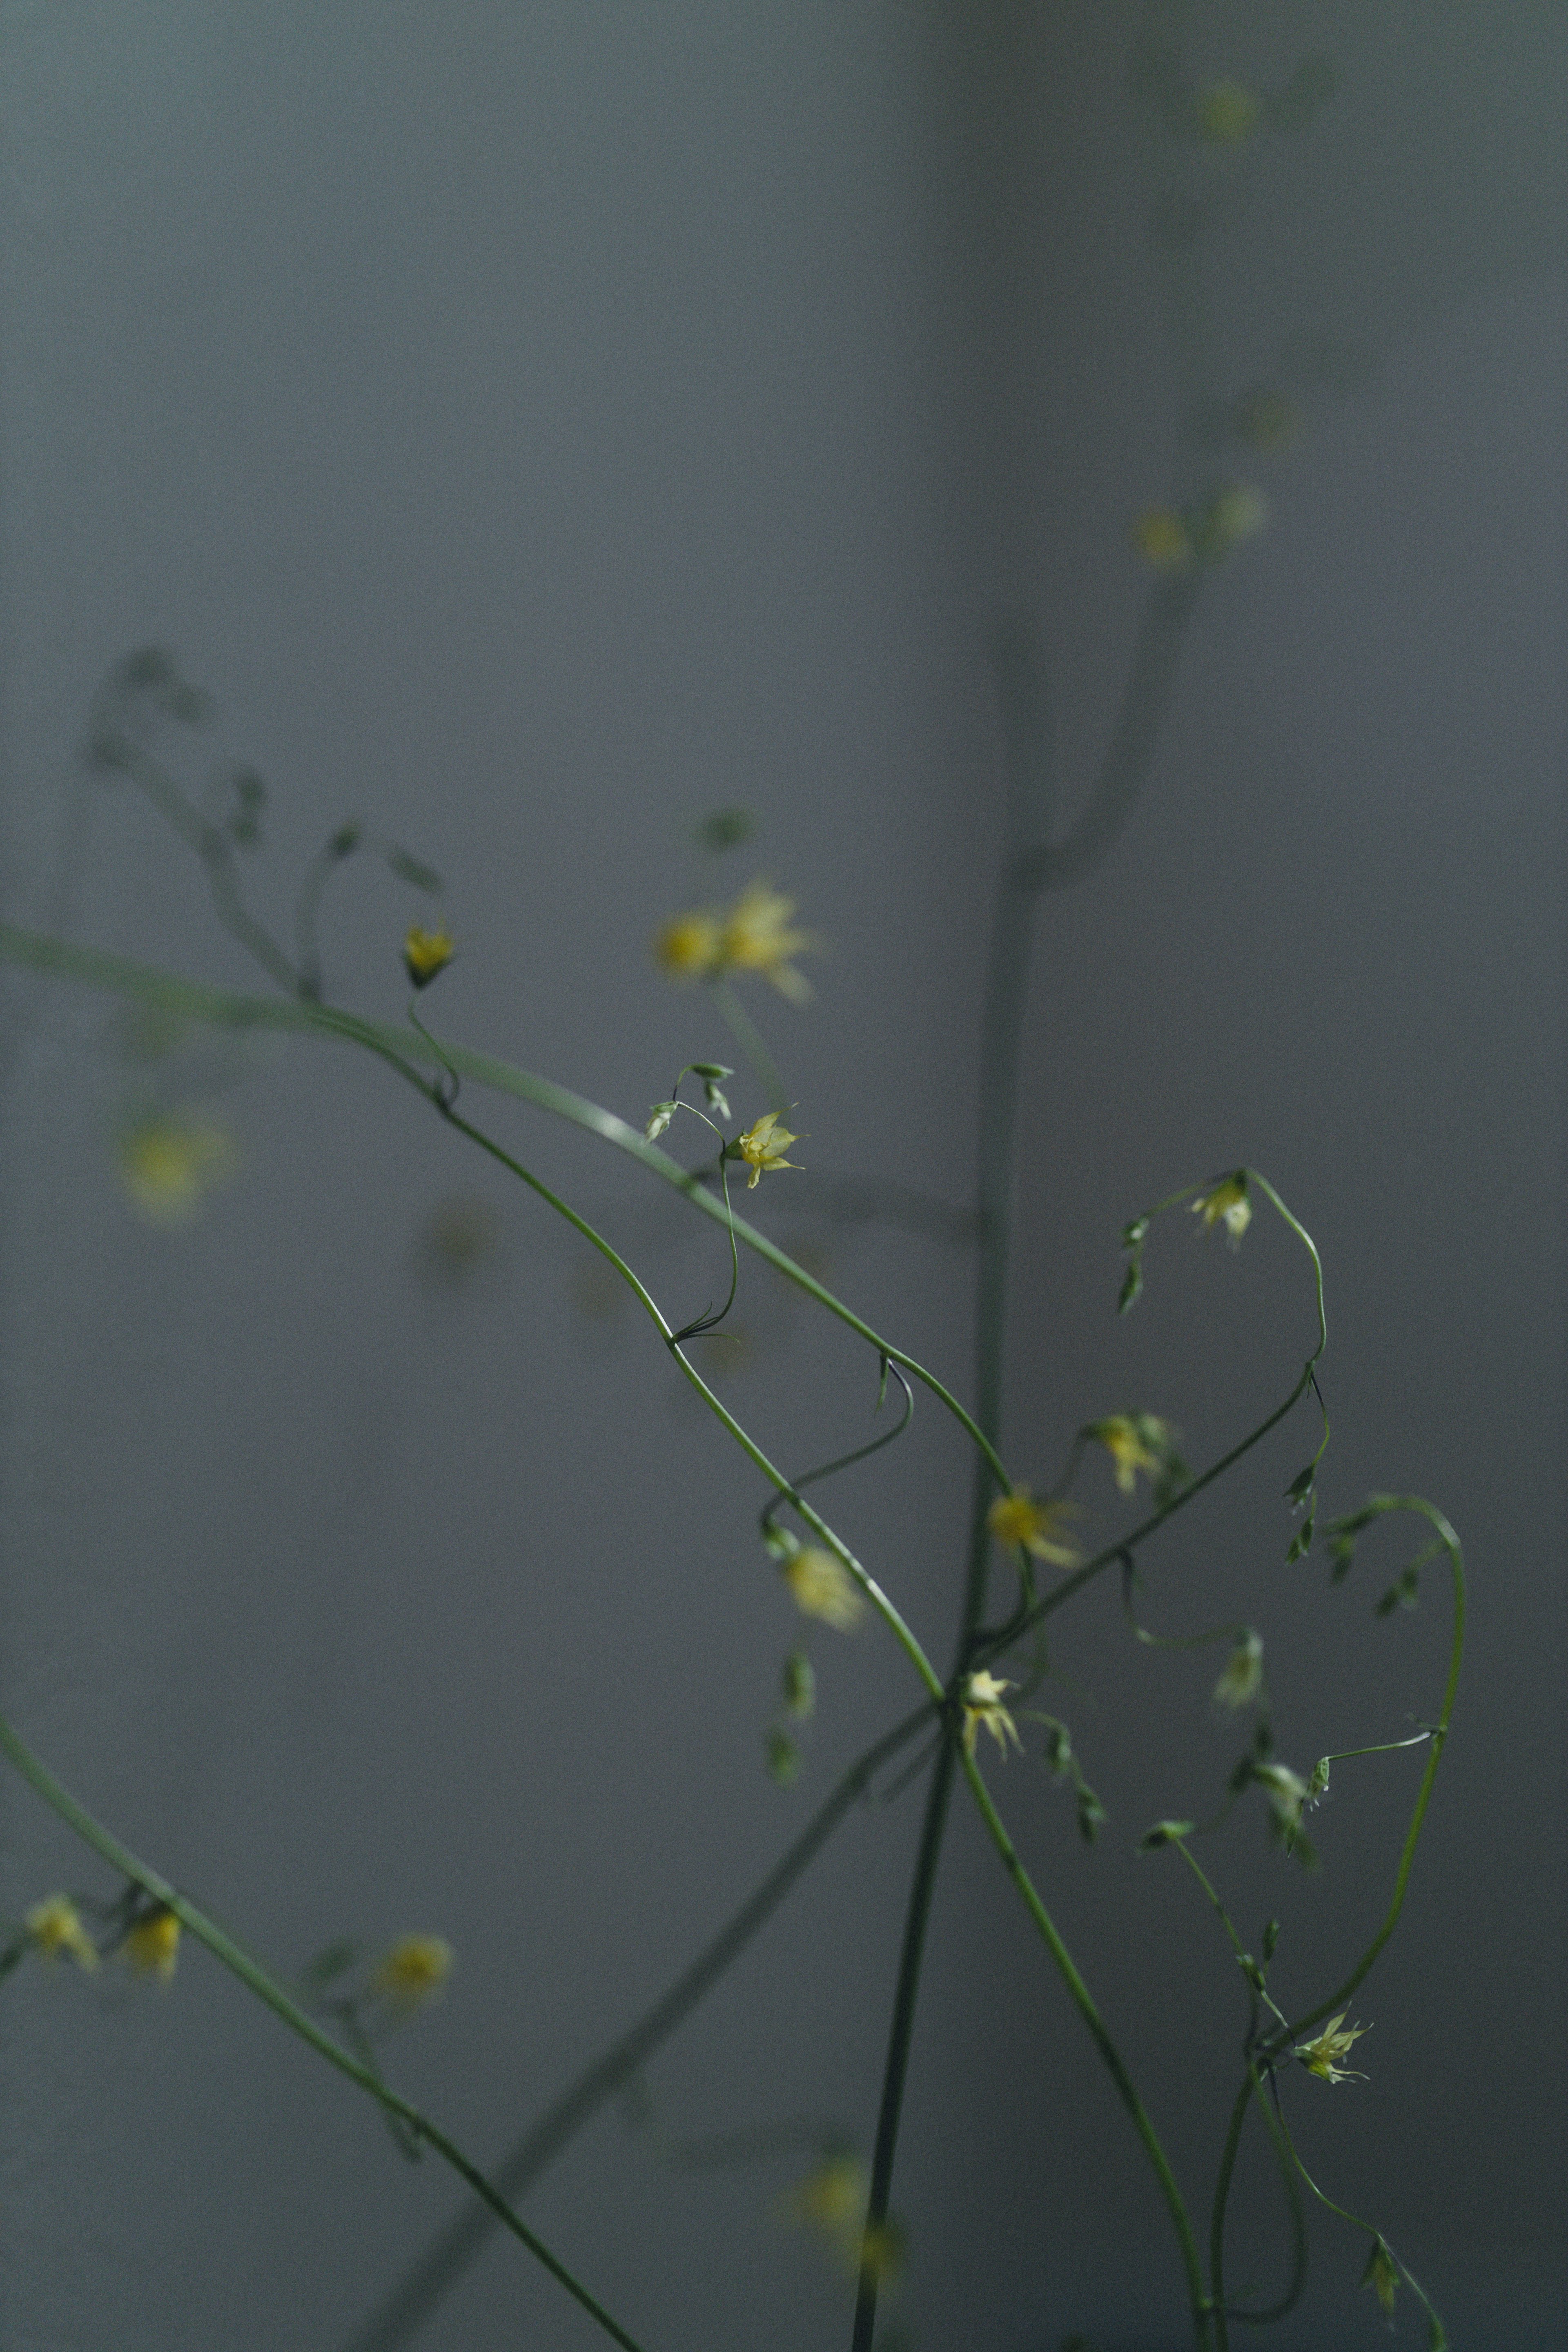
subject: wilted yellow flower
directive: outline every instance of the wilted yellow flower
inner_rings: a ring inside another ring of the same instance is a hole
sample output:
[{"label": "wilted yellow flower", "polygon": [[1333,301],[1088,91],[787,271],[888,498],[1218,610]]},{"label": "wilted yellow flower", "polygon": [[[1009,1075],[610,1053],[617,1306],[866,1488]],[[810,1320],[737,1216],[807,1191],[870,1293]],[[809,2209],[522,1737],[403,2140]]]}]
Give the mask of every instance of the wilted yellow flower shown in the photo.
[{"label": "wilted yellow flower", "polygon": [[127,1933],[122,1948],[126,1961],[140,1973],[156,1975],[164,1984],[171,1980],[176,1968],[182,1925],[173,1911],[162,1906],[140,1918]]},{"label": "wilted yellow flower", "polygon": [[1152,566],[1160,571],[1175,571],[1185,567],[1193,561],[1194,548],[1184,520],[1174,509],[1156,505],[1144,510],[1133,526],[1133,544]]},{"label": "wilted yellow flower", "polygon": [[1238,1244],[1250,1222],[1252,1213],[1246,1171],[1238,1171],[1226,1176],[1192,1204],[1193,1213],[1201,1215],[1205,1232],[1211,1230],[1216,1223],[1223,1222],[1232,1246]]},{"label": "wilted yellow flower", "polygon": [[746,1189],[754,1189],[763,1174],[779,1168],[796,1167],[784,1157],[784,1148],[800,1138],[778,1126],[779,1113],[770,1111],[761,1116],[750,1129],[740,1135],[732,1148],[733,1152],[746,1162],[750,1171]]},{"label": "wilted yellow flower", "polygon": [[973,1756],[978,1730],[983,1727],[992,1736],[1005,1759],[1008,1739],[1022,1753],[1022,1743],[1011,1714],[1002,1702],[1004,1693],[1015,1686],[1009,1679],[994,1677],[989,1672],[981,1669],[967,1675],[963,1698],[963,1743],[966,1755]]},{"label": "wilted yellow flower", "polygon": [[415,926],[407,931],[404,947],[404,959],[409,980],[416,991],[428,986],[451,960],[455,951],[455,943],[444,928],[432,932]]},{"label": "wilted yellow flower", "polygon": [[1217,80],[1200,94],[1197,102],[1197,127],[1202,139],[1215,145],[1240,145],[1253,133],[1261,108],[1257,95],[1234,79]]},{"label": "wilted yellow flower", "polygon": [[800,1610],[843,1632],[853,1631],[865,1612],[866,1599],[848,1570],[835,1554],[821,1547],[805,1546],[794,1551],[782,1566],[782,1572]]},{"label": "wilted yellow flower", "polygon": [[1399,2282],[1398,2269],[1384,2242],[1379,2236],[1375,2241],[1361,2282],[1362,2285],[1373,2288],[1385,2315],[1393,2315]]},{"label": "wilted yellow flower", "polygon": [[62,1893],[45,1898],[28,1911],[24,1923],[28,1936],[41,1955],[52,1960],[68,1952],[84,1969],[92,1970],[99,1966],[99,1954],[83,1925],[75,1905]]},{"label": "wilted yellow flower", "polygon": [[1309,1795],[1309,1784],[1289,1767],[1273,1762],[1255,1764],[1252,1769],[1253,1777],[1265,1790],[1277,1820],[1283,1828],[1292,1831],[1299,1827],[1303,1806]]},{"label": "wilted yellow flower", "polygon": [[811,995],[809,984],[789,960],[814,946],[811,934],[791,927],[796,902],[774,891],[767,882],[759,878],[735,902],[723,921],[720,956],[724,966],[759,971],[795,1003],[804,1002]]},{"label": "wilted yellow flower", "polygon": [[696,980],[712,976],[722,967],[721,919],[710,910],[694,910],[672,919],[657,935],[654,944],[655,960],[668,975],[678,980]]},{"label": "wilted yellow flower", "polygon": [[986,1519],[991,1534],[1001,1543],[1021,1546],[1036,1557],[1066,1569],[1079,1565],[1081,1555],[1065,1538],[1067,1527],[1073,1514],[1073,1506],[1066,1502],[1037,1502],[1026,1486],[1017,1486],[1010,1495],[997,1497],[991,1505]]},{"label": "wilted yellow flower", "polygon": [[394,1943],[375,1972],[372,1985],[399,2014],[407,2014],[438,1995],[452,1968],[454,1959],[452,1947],[441,1937],[429,1935],[405,1935]]},{"label": "wilted yellow flower", "polygon": [[1154,1415],[1113,1415],[1089,1425],[1086,1433],[1100,1442],[1112,1459],[1118,1488],[1124,1494],[1132,1494],[1139,1471],[1154,1477],[1160,1473],[1170,1452],[1170,1426]]},{"label": "wilted yellow flower", "polygon": [[205,1195],[230,1174],[237,1157],[228,1132],[216,1123],[184,1111],[153,1116],[124,1130],[118,1143],[121,1179],[136,1210],[151,1222],[170,1225],[189,1222],[198,1211]]},{"label": "wilted yellow flower", "polygon": [[1355,2041],[1370,2029],[1344,2028],[1344,2011],[1331,2019],[1314,2041],[1295,2047],[1292,2053],[1307,2070],[1331,2084],[1348,2079],[1368,2079],[1355,2071],[1342,2068],[1337,2062],[1348,2054]]},{"label": "wilted yellow flower", "polygon": [[1215,1686],[1213,1696],[1216,1704],[1234,1710],[1249,1704],[1256,1698],[1262,1685],[1263,1642],[1254,1631],[1248,1628],[1232,1652]]}]

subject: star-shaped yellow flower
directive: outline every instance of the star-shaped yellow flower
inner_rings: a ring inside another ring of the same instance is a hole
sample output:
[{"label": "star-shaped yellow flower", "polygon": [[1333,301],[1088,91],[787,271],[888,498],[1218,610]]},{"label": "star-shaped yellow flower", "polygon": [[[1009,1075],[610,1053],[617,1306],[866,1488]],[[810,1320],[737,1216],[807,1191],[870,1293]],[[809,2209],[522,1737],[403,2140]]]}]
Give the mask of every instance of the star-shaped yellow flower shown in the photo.
[{"label": "star-shaped yellow flower", "polygon": [[1344,2011],[1331,2019],[1314,2041],[1294,2047],[1293,2053],[1307,2070],[1331,2084],[1348,2079],[1367,2079],[1355,2070],[1343,2069],[1337,2062],[1348,2054],[1355,2041],[1370,2029],[1344,2028]]},{"label": "star-shaped yellow flower", "polygon": [[750,1129],[739,1136],[731,1149],[733,1155],[744,1160],[750,1171],[746,1189],[754,1189],[762,1174],[780,1168],[798,1166],[784,1157],[785,1148],[800,1138],[778,1125],[779,1113],[769,1111],[759,1118]]},{"label": "star-shaped yellow flower", "polygon": [[438,1994],[452,1969],[454,1955],[451,1946],[441,1937],[430,1935],[405,1935],[394,1943],[375,1972],[372,1985],[401,2016],[408,2014]]},{"label": "star-shaped yellow flower", "polygon": [[863,1615],[867,1603],[853,1578],[836,1555],[821,1547],[805,1546],[795,1551],[783,1564],[782,1572],[800,1610],[845,1633],[854,1630]]},{"label": "star-shaped yellow flower", "polygon": [[677,917],[663,927],[655,939],[654,956],[662,970],[672,979],[695,980],[711,976],[721,968],[722,928],[721,918],[710,909],[697,909]]},{"label": "star-shaped yellow flower", "polygon": [[792,926],[796,902],[773,890],[765,880],[758,879],[734,902],[723,923],[721,945],[722,962],[735,969],[758,971],[792,1001],[799,1003],[810,997],[810,985],[789,960],[814,946],[811,935]]},{"label": "star-shaped yellow flower", "polygon": [[992,1736],[1005,1759],[1008,1739],[1020,1753],[1023,1746],[1012,1716],[1002,1701],[1004,1693],[1015,1686],[1009,1679],[994,1677],[988,1671],[979,1670],[967,1675],[963,1698],[963,1743],[965,1755],[973,1756],[978,1731],[983,1727]]},{"label": "star-shaped yellow flower", "polygon": [[75,1905],[62,1893],[48,1896],[28,1910],[25,1922],[27,1935],[43,1957],[54,1959],[68,1952],[84,1969],[92,1970],[99,1966],[99,1954],[84,1927]]},{"label": "star-shaped yellow flower", "polygon": [[1170,1453],[1171,1433],[1168,1424],[1154,1415],[1112,1415],[1089,1425],[1086,1433],[1100,1442],[1111,1457],[1119,1491],[1131,1495],[1140,1471],[1152,1477],[1157,1476]]},{"label": "star-shaped yellow flower", "polygon": [[1010,1495],[997,1497],[991,1506],[986,1519],[991,1533],[1000,1543],[1022,1546],[1034,1556],[1063,1568],[1079,1566],[1082,1555],[1064,1538],[1074,1507],[1067,1502],[1037,1502],[1027,1486],[1019,1485]]}]

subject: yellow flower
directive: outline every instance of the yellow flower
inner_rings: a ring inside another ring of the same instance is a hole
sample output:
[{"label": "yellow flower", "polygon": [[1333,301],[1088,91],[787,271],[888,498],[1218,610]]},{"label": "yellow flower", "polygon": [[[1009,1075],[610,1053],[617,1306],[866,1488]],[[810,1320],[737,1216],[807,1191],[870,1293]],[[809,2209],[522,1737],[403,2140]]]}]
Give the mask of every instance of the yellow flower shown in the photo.
[{"label": "yellow flower", "polygon": [[454,1955],[451,1946],[437,1936],[411,1934],[400,1937],[384,1956],[373,1979],[373,1989],[383,1996],[394,2010],[405,2016],[438,1995],[453,1966]]},{"label": "yellow flower", "polygon": [[1247,1191],[1247,1180],[1246,1171],[1237,1171],[1224,1178],[1192,1204],[1193,1213],[1201,1215],[1205,1233],[1223,1221],[1232,1246],[1238,1244],[1251,1220],[1252,1211]]},{"label": "yellow flower", "polygon": [[721,919],[710,910],[694,910],[672,919],[657,935],[654,944],[655,960],[670,978],[685,981],[711,977],[722,967]]},{"label": "yellow flower", "polygon": [[1343,2028],[1344,2011],[1331,2019],[1313,2042],[1293,2047],[1293,2053],[1307,2070],[1331,2084],[1348,2079],[1368,2079],[1355,2071],[1342,2068],[1338,2062],[1348,2054],[1355,2041],[1370,2029]]},{"label": "yellow flower", "polygon": [[1081,1554],[1063,1538],[1074,1507],[1067,1502],[1037,1502],[1026,1486],[1017,1486],[1009,1496],[999,1496],[991,1504],[986,1521],[991,1533],[1000,1543],[1022,1546],[1035,1556],[1065,1569],[1079,1565]]},{"label": "yellow flower", "polygon": [[74,1904],[62,1893],[45,1898],[28,1911],[25,1922],[26,1932],[41,1954],[51,1960],[68,1952],[85,1970],[93,1970],[99,1966],[99,1953],[87,1933]]},{"label": "yellow flower", "polygon": [[1090,1424],[1086,1433],[1100,1442],[1110,1454],[1114,1465],[1117,1486],[1125,1495],[1134,1491],[1137,1474],[1141,1471],[1153,1478],[1160,1473],[1170,1452],[1170,1429],[1164,1422],[1154,1415],[1114,1415]]},{"label": "yellow flower", "polygon": [[799,1138],[778,1125],[779,1113],[770,1111],[758,1118],[750,1129],[740,1135],[731,1150],[732,1153],[744,1160],[750,1169],[747,1189],[754,1189],[762,1174],[781,1168],[798,1166],[784,1157],[784,1149]]},{"label": "yellow flower", "polygon": [[1002,1703],[1003,1694],[1015,1686],[1009,1679],[994,1677],[982,1669],[968,1675],[963,1700],[963,1743],[965,1754],[973,1757],[979,1729],[984,1727],[994,1741],[1005,1759],[1008,1738],[1020,1753],[1023,1746],[1010,1711]]},{"label": "yellow flower", "polygon": [[122,1948],[127,1961],[138,1973],[156,1975],[165,1984],[171,1980],[176,1968],[182,1925],[173,1911],[161,1906],[142,1916],[128,1931]]},{"label": "yellow flower", "polygon": [[845,1633],[855,1629],[864,1613],[867,1601],[852,1576],[837,1556],[823,1548],[807,1546],[796,1549],[783,1565],[782,1572],[800,1610]]},{"label": "yellow flower", "polygon": [[199,1210],[205,1195],[230,1173],[237,1159],[231,1139],[221,1126],[184,1111],[153,1116],[127,1129],[120,1139],[118,1150],[121,1179],[136,1210],[151,1222],[173,1226],[189,1221]]},{"label": "yellow flower", "polygon": [[1251,1703],[1257,1696],[1262,1685],[1263,1644],[1260,1637],[1251,1629],[1247,1629],[1231,1654],[1215,1686],[1213,1696],[1217,1705],[1235,1710]]},{"label": "yellow flower", "polygon": [[451,960],[455,951],[454,942],[444,928],[430,933],[416,926],[408,929],[404,945],[404,960],[411,984],[417,992],[429,985]]},{"label": "yellow flower", "polygon": [[813,948],[812,935],[791,927],[796,902],[774,891],[767,882],[759,878],[735,902],[723,921],[720,953],[724,966],[759,971],[792,1001],[799,1003],[810,997],[810,985],[788,960]]},{"label": "yellow flower", "polygon": [[1212,560],[1226,554],[1237,544],[1260,533],[1267,526],[1270,509],[1267,496],[1253,485],[1237,483],[1221,489],[1206,508],[1200,521],[1199,541],[1202,552]]},{"label": "yellow flower", "polygon": [[1157,505],[1143,511],[1133,527],[1133,542],[1145,560],[1157,571],[1174,571],[1184,568],[1193,561],[1194,548],[1185,522],[1176,509]]},{"label": "yellow flower", "polygon": [[1197,127],[1201,137],[1209,143],[1218,145],[1240,145],[1255,130],[1261,108],[1257,94],[1232,79],[1216,81],[1200,94],[1197,105]]}]

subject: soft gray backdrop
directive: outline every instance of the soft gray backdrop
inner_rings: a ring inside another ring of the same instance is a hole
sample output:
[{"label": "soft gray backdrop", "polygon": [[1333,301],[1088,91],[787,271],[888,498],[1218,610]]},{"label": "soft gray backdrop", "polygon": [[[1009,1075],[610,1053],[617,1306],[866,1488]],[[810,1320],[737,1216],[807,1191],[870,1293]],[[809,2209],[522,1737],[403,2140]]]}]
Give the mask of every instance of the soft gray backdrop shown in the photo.
[{"label": "soft gray backdrop", "polygon": [[[1308,2160],[1372,2210],[1474,2345],[1558,2340],[1561,2225],[1561,1034],[1563,17],[1551,5],[1239,5],[1164,11],[1197,78],[1279,82],[1306,50],[1339,68],[1341,89],[1299,140],[1171,159],[1128,103],[1131,6],[8,4],[0,12],[5,111],[5,911],[243,986],[199,881],[124,787],[85,779],[78,755],[88,696],[129,645],[171,644],[274,789],[257,891],[286,911],[289,877],[343,815],[402,838],[441,867],[464,951],[432,1003],[447,1032],[543,1069],[633,1117],[698,1053],[728,1052],[701,1002],[653,971],[657,922],[760,870],[826,941],[814,1006],[752,999],[790,1079],[808,1173],[772,1179],[752,1205],[874,1320],[966,1383],[969,1273],[963,1246],[877,1219],[836,1222],[810,1171],[897,1180],[960,1202],[972,1184],[973,1032],[998,839],[1000,739],[984,646],[999,616],[1032,615],[1048,648],[1068,813],[1082,800],[1115,709],[1144,578],[1128,528],[1196,478],[1176,343],[1192,329],[1146,231],[1173,174],[1223,200],[1206,257],[1215,379],[1227,394],[1276,378],[1292,349],[1304,429],[1289,453],[1248,457],[1271,527],[1216,578],[1194,627],[1146,797],[1111,861],[1046,913],[1030,992],[1007,1448],[1047,1477],[1082,1418],[1127,1403],[1168,1412],[1205,1459],[1283,1391],[1311,1334],[1302,1269],[1261,1219],[1237,1258],[1158,1234],[1130,1325],[1111,1313],[1120,1223],[1147,1200],[1242,1157],[1273,1175],[1329,1264],[1330,1508],[1374,1486],[1432,1492],[1459,1524],[1474,1571],[1470,1675],[1402,1930],[1361,2003],[1370,2083],[1296,2089]],[[758,1490],[569,1237],[467,1156],[384,1072],[329,1047],[222,1048],[140,1064],[114,1007],[68,988],[7,980],[4,1690],[9,1713],[80,1793],[150,1856],[282,1967],[339,1933],[438,1929],[458,1948],[447,2000],[407,2033],[400,2081],[482,2158],[663,1985],[910,1691],[893,1652],[818,1630],[816,1727],[792,1791],[760,1769],[779,1662],[799,1625],[752,1534]],[[447,2176],[400,2163],[374,2114],[189,1951],[167,1998],[28,1970],[4,1990],[3,2342],[16,2352],[330,2351],[456,2203]],[[693,2178],[662,2158],[660,2137],[821,2115],[866,2144],[917,1808],[854,1818],[763,1941],[650,2072],[656,2128],[586,2136],[529,2201],[530,2216],[655,2352],[847,2340],[847,2289],[774,2203],[800,2159]],[[904,2312],[920,2347],[1038,2352],[1081,2326],[1097,2345],[1180,2340],[1178,2282],[1120,2113],[962,1807],[939,1897],[896,2200],[910,2236]],[[1235,1741],[1206,1707],[1214,1660],[1153,1658],[1127,1641],[1109,1590],[1062,1632],[1053,1704],[1073,1723],[1112,1820],[1088,1855],[1035,1764],[992,1774],[1184,2169],[1212,2160],[1239,2018],[1212,1927],[1174,1865],[1134,1859],[1154,1813],[1203,1807]],[[1283,1753],[1394,1737],[1435,1703],[1444,1654],[1436,1591],[1415,1617],[1372,1618],[1393,1548],[1331,1594],[1320,1559],[1287,1573],[1279,1490],[1309,1450],[1305,1421],[1151,1554],[1146,1608],[1171,1626],[1252,1617],[1268,1635]],[[1222,1852],[1249,1933],[1271,1908],[1299,1988],[1315,1987],[1378,1915],[1416,1766],[1342,1767],[1300,1881],[1249,1826]],[[793,1466],[858,1433],[874,1367],[759,1270],[748,1269],[745,1349],[711,1358],[738,1412]],[[955,1609],[963,1457],[938,1414],[831,1506],[940,1653]],[[497,1123],[625,1243],[673,1314],[697,1311],[720,1278],[711,1237],[584,1141],[507,1108]],[[116,1126],[140,1092],[213,1103],[236,1132],[239,1172],[175,1233],[139,1223],[115,1174]],[[424,2338],[431,2347],[588,2346],[590,2326],[517,2250],[496,2244]],[[341,884],[326,921],[329,985],[395,1017],[408,895],[366,866]],[[1315,2228],[1315,2284],[1279,2341],[1378,2340],[1349,2233]],[[95,1870],[16,1787],[5,1793],[4,1911]],[[459,1281],[431,1255],[443,1202],[488,1204],[494,1243]],[[715,874],[690,845],[705,810],[743,803],[762,834]],[[1276,2191],[1259,2159],[1239,2274],[1278,2274]]]}]

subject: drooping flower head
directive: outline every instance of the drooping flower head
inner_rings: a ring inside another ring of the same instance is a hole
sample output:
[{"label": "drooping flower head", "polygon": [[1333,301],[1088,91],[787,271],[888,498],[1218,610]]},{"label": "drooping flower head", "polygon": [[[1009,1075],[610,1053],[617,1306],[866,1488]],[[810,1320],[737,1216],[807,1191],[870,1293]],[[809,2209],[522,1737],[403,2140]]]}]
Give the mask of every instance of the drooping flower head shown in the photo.
[{"label": "drooping flower head", "polygon": [[1019,1485],[1009,1495],[996,1497],[986,1515],[989,1530],[1000,1543],[1020,1546],[1035,1556],[1064,1569],[1079,1566],[1081,1555],[1065,1538],[1074,1507],[1067,1502],[1037,1502],[1027,1486]]},{"label": "drooping flower head", "polygon": [[404,946],[404,961],[411,985],[418,992],[427,987],[446,967],[455,954],[455,943],[444,928],[429,932],[416,925],[407,931]]},{"label": "drooping flower head", "polygon": [[1232,1247],[1238,1244],[1251,1220],[1252,1209],[1248,1194],[1247,1171],[1242,1169],[1226,1175],[1192,1203],[1193,1213],[1202,1216],[1202,1231],[1208,1232],[1218,1223],[1223,1223]]},{"label": "drooping flower head", "polygon": [[1112,1460],[1118,1488],[1122,1494],[1132,1494],[1139,1472],[1157,1479],[1171,1456],[1173,1433],[1169,1424],[1153,1414],[1111,1415],[1089,1425],[1085,1433],[1103,1445]]},{"label": "drooping flower head", "polygon": [[762,1174],[780,1168],[797,1167],[784,1157],[784,1148],[801,1138],[779,1126],[779,1113],[770,1111],[761,1116],[750,1129],[740,1135],[731,1148],[733,1155],[744,1160],[750,1170],[746,1189],[754,1189]]},{"label": "drooping flower head", "polygon": [[154,1975],[165,1985],[172,1979],[176,1969],[181,1934],[181,1923],[174,1912],[160,1905],[137,1920],[126,1934],[122,1948],[127,1962],[137,1973]]},{"label": "drooping flower head", "polygon": [[400,2016],[409,2014],[439,1994],[455,1961],[452,1948],[444,1938],[431,1935],[408,1934],[395,1940],[375,1971],[371,1985]]},{"label": "drooping flower head", "polygon": [[28,1911],[24,1923],[29,1938],[44,1958],[53,1960],[68,1953],[86,1970],[97,1969],[100,1954],[82,1924],[77,1906],[61,1892],[45,1898]]},{"label": "drooping flower head", "polygon": [[782,1561],[782,1574],[802,1612],[816,1617],[840,1632],[852,1632],[863,1617],[867,1604],[864,1596],[851,1574],[835,1554],[818,1546],[801,1546]]},{"label": "drooping flower head", "polygon": [[1343,2069],[1338,2062],[1348,2054],[1353,2044],[1368,2029],[1344,2026],[1344,2011],[1331,2019],[1313,2041],[1294,2047],[1292,2053],[1310,2073],[1331,2084],[1349,2079],[1368,2079],[1355,2070]]},{"label": "drooping flower head", "polygon": [[963,1692],[963,1743],[965,1755],[973,1756],[978,1731],[983,1727],[990,1734],[1005,1759],[1009,1738],[1016,1749],[1022,1753],[1022,1745],[1014,1718],[1003,1702],[1004,1694],[1015,1686],[1009,1679],[994,1677],[987,1670],[977,1670],[967,1676]]},{"label": "drooping flower head", "polygon": [[1247,1628],[1232,1651],[1215,1686],[1213,1696],[1215,1704],[1234,1711],[1252,1703],[1262,1687],[1263,1642],[1254,1630]]}]

